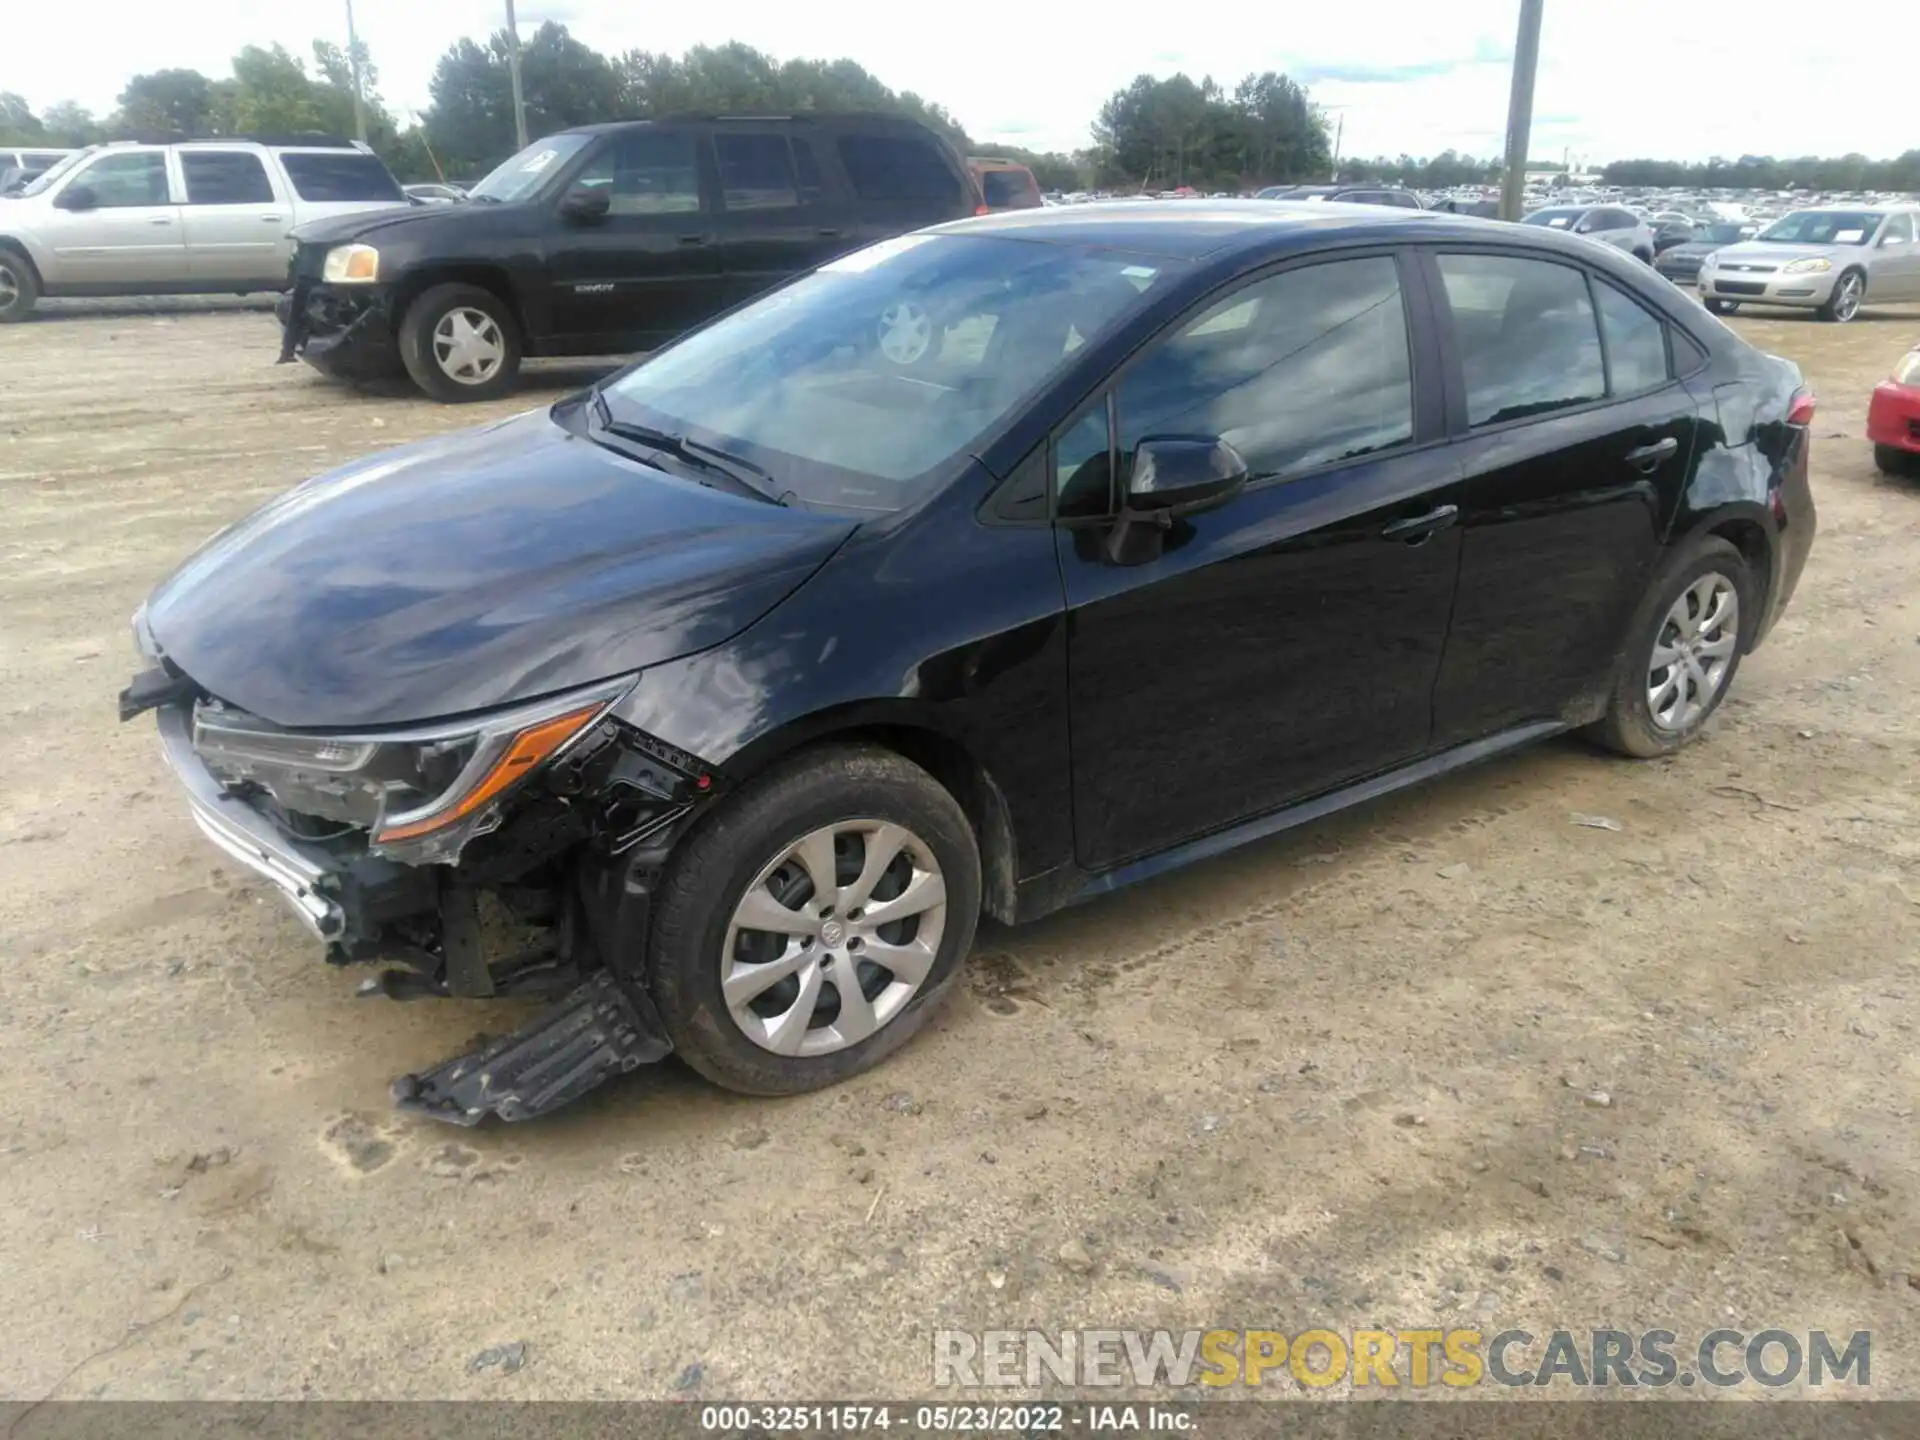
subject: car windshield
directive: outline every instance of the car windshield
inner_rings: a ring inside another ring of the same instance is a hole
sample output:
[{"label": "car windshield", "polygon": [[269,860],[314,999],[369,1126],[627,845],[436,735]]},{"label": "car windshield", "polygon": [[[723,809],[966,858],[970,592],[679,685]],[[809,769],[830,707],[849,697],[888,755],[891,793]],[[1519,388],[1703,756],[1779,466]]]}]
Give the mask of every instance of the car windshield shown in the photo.
[{"label": "car windshield", "polygon": [[1524,217],[1522,223],[1553,228],[1568,229],[1586,212],[1581,208],[1551,208],[1537,211]]},{"label": "car windshield", "polygon": [[1730,244],[1738,242],[1742,238],[1745,228],[1737,223],[1722,223],[1699,226],[1695,232],[1695,241],[1718,244]]},{"label": "car windshield", "polygon": [[91,148],[74,152],[59,159],[20,192],[22,196],[32,196],[43,192],[83,159],[96,152]]},{"label": "car windshield", "polygon": [[1830,245],[1866,245],[1881,223],[1882,216],[1871,212],[1804,210],[1790,213],[1760,232],[1756,239],[1764,242]]},{"label": "car windshield", "polygon": [[1136,309],[1173,261],[989,236],[916,234],[887,240],[837,260],[690,336],[616,380],[606,391],[612,416],[742,455],[804,501],[853,509],[892,510],[916,498],[923,478],[970,447],[1026,400],[1077,350]]},{"label": "car windshield", "polygon": [[576,132],[554,135],[534,143],[502,163],[466,193],[470,200],[510,203],[522,200],[536,192],[552,175],[554,168],[574,156],[594,139],[590,134]]}]

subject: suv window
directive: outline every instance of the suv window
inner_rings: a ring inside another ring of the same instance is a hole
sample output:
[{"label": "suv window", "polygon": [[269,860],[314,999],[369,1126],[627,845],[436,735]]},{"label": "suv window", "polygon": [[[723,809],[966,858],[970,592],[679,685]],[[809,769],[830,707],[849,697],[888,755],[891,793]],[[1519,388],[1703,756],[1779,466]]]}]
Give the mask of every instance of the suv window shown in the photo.
[{"label": "suv window", "polygon": [[648,129],[622,133],[592,158],[574,183],[583,187],[610,187],[610,215],[636,216],[693,212],[701,208],[694,138],[690,132]]},{"label": "suv window", "polygon": [[405,202],[406,197],[382,161],[375,155],[353,152],[280,152],[279,158],[299,198],[315,203],[383,201]]},{"label": "suv window", "polygon": [[89,188],[94,194],[97,208],[119,208],[166,205],[171,203],[164,155],[159,151],[105,155],[96,160],[77,175],[75,183]]},{"label": "suv window", "polygon": [[998,208],[1012,208],[1036,193],[1035,183],[1027,172],[1007,169],[983,169],[979,176],[987,205]]},{"label": "suv window", "polygon": [[1156,342],[1122,379],[1117,396],[1122,469],[1140,440],[1155,434],[1198,434],[1222,437],[1240,451],[1254,477],[1272,476],[1407,444],[1413,436],[1413,401],[1407,325],[1396,263],[1386,256],[1309,265],[1258,281],[1214,304],[1175,334]]},{"label": "suv window", "polygon": [[799,203],[794,164],[788,136],[778,133],[722,133],[714,136],[725,209],[733,211],[796,207]]},{"label": "suv window", "polygon": [[1669,379],[1668,354],[1664,324],[1610,283],[1596,280],[1594,285],[1611,379],[1611,393],[1617,396],[1635,394],[1659,387]]},{"label": "suv window", "polygon": [[838,138],[839,157],[858,196],[864,200],[927,200],[956,201],[960,182],[931,139],[914,136],[848,134]]},{"label": "suv window", "polygon": [[1467,393],[1468,421],[1475,426],[1499,423],[1603,399],[1606,388],[1599,334],[1584,272],[1568,266],[1507,256],[1456,253],[1439,255],[1437,261],[1452,314]]},{"label": "suv window", "polygon": [[225,152],[182,149],[179,153],[186,184],[186,201],[190,204],[233,204],[272,203],[274,196],[264,166],[257,155],[243,151]]}]

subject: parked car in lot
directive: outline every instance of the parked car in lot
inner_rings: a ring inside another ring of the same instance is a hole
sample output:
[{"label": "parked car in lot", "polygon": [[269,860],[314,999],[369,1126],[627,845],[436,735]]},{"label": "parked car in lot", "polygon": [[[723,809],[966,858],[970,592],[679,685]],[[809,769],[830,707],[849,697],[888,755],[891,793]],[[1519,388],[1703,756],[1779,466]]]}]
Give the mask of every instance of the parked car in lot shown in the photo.
[{"label": "parked car in lot", "polygon": [[0,322],[22,320],[42,296],[83,296],[245,293],[285,288],[292,249],[288,231],[304,222],[402,207],[407,199],[379,157],[357,143],[309,137],[235,138],[162,144],[109,143],[67,156],[0,208]]},{"label": "parked car in lot", "polygon": [[11,198],[23,192],[28,185],[45,173],[45,167],[26,168],[15,166],[0,168],[0,198]]},{"label": "parked car in lot", "polygon": [[1920,346],[1904,357],[1891,376],[1877,386],[1871,399],[1867,426],[1868,436],[1873,445],[1877,467],[1885,474],[1920,475]]},{"label": "parked car in lot", "polygon": [[968,167],[980,187],[987,209],[994,211],[1014,209],[1037,208],[1046,203],[1030,168],[1015,162],[995,157],[969,157]]},{"label": "parked car in lot", "polygon": [[1423,209],[1420,196],[1404,189],[1382,185],[1329,185],[1272,186],[1259,190],[1254,198],[1262,200],[1281,200],[1315,202],[1331,202],[1381,205],[1407,209]]},{"label": "parked car in lot", "polygon": [[1812,309],[1825,321],[1850,322],[1868,299],[1894,302],[1920,300],[1920,206],[1850,207],[1795,210],[1769,225],[1752,239],[1719,250],[1706,259],[1699,275],[1700,292],[1708,308],[1718,314],[1730,313],[1745,303]]},{"label": "parked car in lot", "polygon": [[66,148],[41,148],[28,149],[14,148],[0,148],[0,170],[30,170],[45,171],[76,151]]},{"label": "parked car in lot", "polygon": [[1654,262],[1656,271],[1676,283],[1691,283],[1695,281],[1707,257],[1756,233],[1757,227],[1730,222],[1713,222],[1695,226],[1689,238],[1661,250]]},{"label": "parked car in lot", "polygon": [[1559,230],[1613,246],[1648,264],[1652,264],[1656,254],[1656,241],[1653,231],[1644,220],[1622,207],[1607,205],[1543,207],[1523,217],[1523,224]]},{"label": "parked car in lot", "polygon": [[[589,126],[546,137],[504,163],[470,190],[468,202],[302,228],[292,294],[283,305],[283,361],[298,356],[324,372],[352,380],[404,373],[441,401],[481,400],[505,393],[525,355],[616,355],[655,346],[774,285],[868,242],[987,208],[962,158],[937,131],[898,116],[817,114],[808,116],[676,118]],[[920,353],[935,339],[926,311],[907,298],[875,322],[874,342],[894,354]]]},{"label": "parked car in lot", "polygon": [[[1019,922],[1572,728],[1631,756],[1669,755],[1697,736],[1793,595],[1815,528],[1807,475],[1812,401],[1795,366],[1755,350],[1639,265],[1551,232],[1437,215],[1199,200],[1013,211],[896,237],[827,263],[571,398],[480,429],[387,451],[301,485],[212,540],[148,598],[134,625],[148,667],[120,697],[123,719],[156,709],[166,756],[212,840],[286,896],[335,961],[389,962],[389,994],[560,996],[522,1032],[396,1085],[402,1104],[446,1121],[526,1117],[671,1050],[721,1085],[757,1094],[805,1091],[861,1072],[900,1046],[953,986],[981,914]],[[480,897],[549,938],[517,959],[490,952]],[[930,319],[925,346],[876,344],[906,306]],[[575,170],[555,151],[556,198],[576,192]]]}]

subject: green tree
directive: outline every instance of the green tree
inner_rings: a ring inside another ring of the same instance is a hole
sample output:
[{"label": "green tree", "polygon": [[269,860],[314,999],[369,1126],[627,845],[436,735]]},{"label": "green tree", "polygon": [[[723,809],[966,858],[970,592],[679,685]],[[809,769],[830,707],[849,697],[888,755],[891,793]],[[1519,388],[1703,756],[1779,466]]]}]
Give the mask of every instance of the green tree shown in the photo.
[{"label": "green tree", "polygon": [[0,92],[0,141],[15,144],[28,144],[43,143],[45,139],[44,124],[31,110],[24,98],[12,92]]},{"label": "green tree", "polygon": [[[506,33],[496,32],[485,47],[463,38],[442,55],[430,85],[432,101],[424,120],[425,135],[451,174],[472,174],[510,155],[515,142]],[[625,87],[622,74],[608,59],[571,36],[566,26],[550,21],[542,24],[521,47],[521,69],[529,135],[533,138],[577,125],[619,118]]]},{"label": "green tree", "polygon": [[216,97],[212,81],[195,70],[167,69],[134,76],[119,95],[119,110],[110,123],[111,131],[123,135],[144,133],[187,136],[221,133],[215,119]]},{"label": "green tree", "polygon": [[1244,78],[1229,97],[1210,76],[1197,83],[1182,73],[1163,80],[1144,74],[1107,99],[1093,126],[1093,166],[1098,184],[1134,184],[1154,190],[1190,185],[1200,188],[1231,188],[1324,176],[1331,158],[1326,125],[1300,88],[1283,75],[1269,72]]},{"label": "green tree", "polygon": [[50,106],[41,118],[46,143],[60,147],[77,148],[96,143],[104,137],[104,129],[89,111],[72,101],[61,101]]}]

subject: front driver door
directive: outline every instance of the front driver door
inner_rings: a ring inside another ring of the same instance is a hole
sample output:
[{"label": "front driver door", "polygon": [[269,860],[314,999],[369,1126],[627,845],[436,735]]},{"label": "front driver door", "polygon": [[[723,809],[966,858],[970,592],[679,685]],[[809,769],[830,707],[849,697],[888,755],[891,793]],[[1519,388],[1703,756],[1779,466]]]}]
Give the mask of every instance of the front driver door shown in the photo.
[{"label": "front driver door", "polygon": [[[1415,758],[1429,745],[1432,689],[1443,651],[1459,558],[1457,465],[1440,438],[1443,409],[1426,327],[1410,324],[1413,270],[1390,252],[1297,265],[1230,289],[1153,342],[1054,441],[1057,544],[1070,607],[1070,704],[1076,843],[1080,864],[1097,871]],[[1176,522],[1157,557],[1122,566],[1107,558],[1108,517],[1141,438],[1166,434],[1216,434],[1242,451],[1254,480],[1226,506]]]},{"label": "front driver door", "polygon": [[56,209],[46,226],[56,265],[46,278],[62,285],[135,290],[149,286],[164,290],[188,279],[180,207],[173,203],[164,148],[116,148],[99,155],[71,174],[54,198],[71,197],[81,186],[91,193],[92,204],[78,209]]}]

